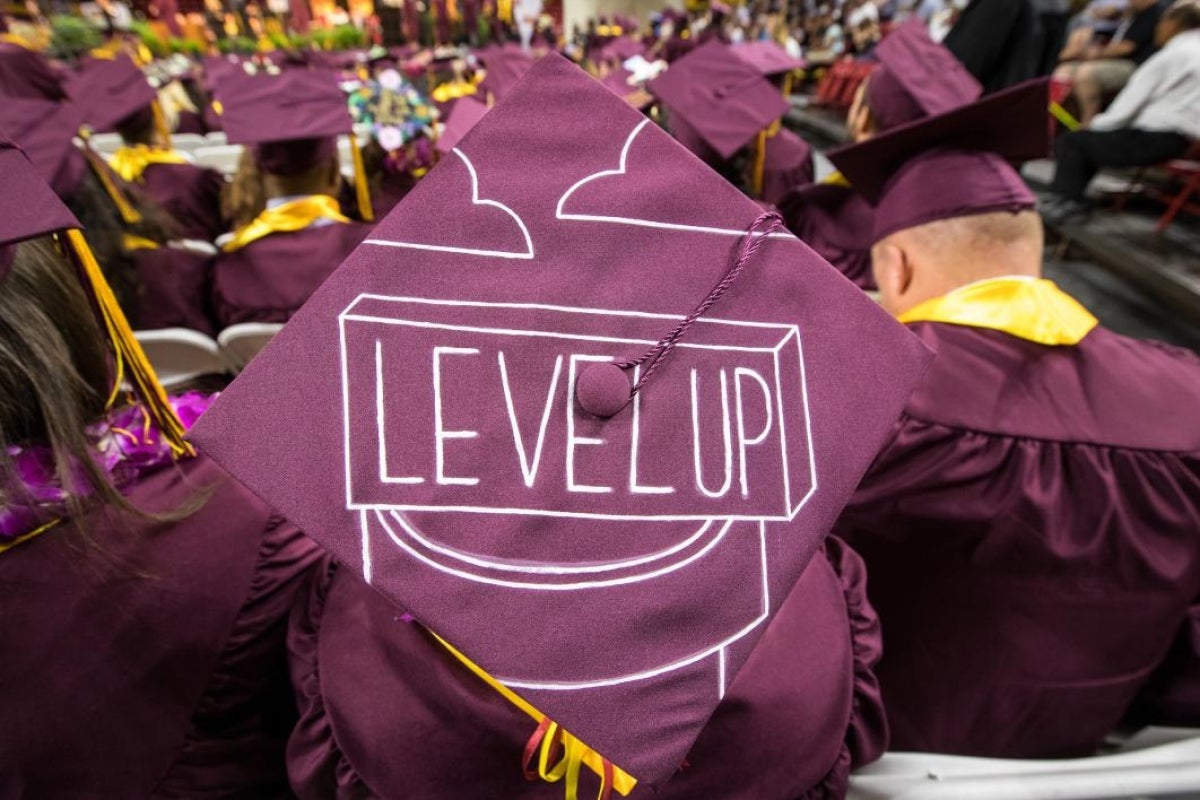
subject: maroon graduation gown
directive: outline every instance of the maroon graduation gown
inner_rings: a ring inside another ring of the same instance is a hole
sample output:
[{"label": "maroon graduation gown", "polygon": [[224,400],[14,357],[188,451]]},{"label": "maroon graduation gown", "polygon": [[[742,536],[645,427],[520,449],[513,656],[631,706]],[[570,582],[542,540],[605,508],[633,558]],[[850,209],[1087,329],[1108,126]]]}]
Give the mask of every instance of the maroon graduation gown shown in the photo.
[{"label": "maroon graduation gown", "polygon": [[865,290],[872,290],[876,288],[871,267],[871,249],[874,215],[873,209],[862,196],[850,188],[840,184],[822,182],[796,187],[780,198],[777,204],[788,228],[856,285]]},{"label": "maroon graduation gown", "polygon": [[138,294],[135,309],[125,309],[135,329],[149,329],[173,327],[189,328],[210,335],[215,334],[216,328],[212,306],[212,267],[215,256],[168,246],[152,249],[135,250],[132,255]]},{"label": "maroon graduation gown", "polygon": [[140,179],[132,185],[168,213],[178,226],[172,233],[173,238],[190,239],[211,242],[227,230],[228,226],[221,213],[220,198],[225,181],[217,171],[192,164],[150,164],[144,171]]},{"label": "maroon graduation gown", "polygon": [[775,206],[788,191],[800,186],[809,184],[813,181],[814,170],[812,160],[811,146],[802,138],[786,128],[780,128],[776,135],[767,139],[764,163],[762,200]]},{"label": "maroon graduation gown", "polygon": [[306,575],[318,557],[318,548],[203,456],[144,475],[126,495],[142,510],[167,511],[208,492],[203,508],[179,523],[157,523],[123,517],[104,509],[88,514],[81,527],[62,525],[0,554],[0,582],[5,594],[0,621],[0,701],[4,722],[0,727],[0,798],[135,798],[160,797],[289,798],[284,769],[285,734],[296,712],[287,687],[284,620]]},{"label": "maroon graduation gown", "polygon": [[938,354],[836,530],[861,551],[870,571],[870,596],[882,619],[886,653],[879,670],[896,749],[1026,758],[1083,756],[1092,752],[1115,726],[1176,640],[1168,681],[1156,687],[1144,706],[1165,721],[1200,725],[1197,613],[1200,573],[1200,358],[1165,345],[1135,341],[1097,327],[1074,347],[1048,347],[1001,332],[941,323],[917,323],[910,326]]},{"label": "maroon graduation gown", "polygon": [[341,263],[371,229],[357,222],[310,227],[299,231],[271,234],[238,250],[218,256],[214,266],[214,305],[216,315],[221,328],[243,322],[285,322]]},{"label": "maroon graduation gown", "polygon": [[[332,566],[325,574],[314,573],[310,592],[297,603],[288,641],[301,718],[289,744],[289,775],[300,798],[476,798],[480,800],[561,800],[563,785],[524,780],[521,768],[522,751],[537,724],[446,652],[443,647],[352,572]],[[725,800],[811,800],[844,796],[849,769],[878,758],[887,744],[887,731],[871,666],[880,656],[877,618],[865,599],[865,572],[859,556],[834,538],[808,567],[676,774],[658,792],[636,787],[629,798],[721,798]],[[580,797],[594,796],[599,783],[587,769],[581,780]]]},{"label": "maroon graduation gown", "polygon": [[66,94],[63,88],[63,75],[41,54],[9,42],[0,42],[0,96],[40,99],[56,101],[64,99]]}]

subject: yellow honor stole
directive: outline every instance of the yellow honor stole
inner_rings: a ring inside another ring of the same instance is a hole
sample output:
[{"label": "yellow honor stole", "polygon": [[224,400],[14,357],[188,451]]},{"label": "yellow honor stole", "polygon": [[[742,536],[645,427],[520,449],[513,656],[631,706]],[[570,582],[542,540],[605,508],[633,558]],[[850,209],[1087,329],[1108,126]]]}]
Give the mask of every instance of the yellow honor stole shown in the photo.
[{"label": "yellow honor stole", "polygon": [[1098,320],[1073,298],[1060,290],[1051,280],[1008,277],[985,280],[962,287],[946,295],[925,302],[899,316],[901,323],[936,322],[997,330],[1019,338],[1050,346],[1076,345],[1098,325]]},{"label": "yellow honor stole", "polygon": [[176,151],[139,144],[135,146],[125,146],[118,149],[109,159],[109,165],[125,182],[140,182],[145,169],[152,164],[190,164],[187,158]]},{"label": "yellow honor stole", "polygon": [[305,229],[320,219],[326,219],[339,223],[349,223],[349,219],[340,213],[337,199],[327,195],[312,195],[288,202],[262,212],[254,220],[235,232],[231,240],[222,247],[223,252],[234,252],[258,240],[275,233],[293,232]]}]

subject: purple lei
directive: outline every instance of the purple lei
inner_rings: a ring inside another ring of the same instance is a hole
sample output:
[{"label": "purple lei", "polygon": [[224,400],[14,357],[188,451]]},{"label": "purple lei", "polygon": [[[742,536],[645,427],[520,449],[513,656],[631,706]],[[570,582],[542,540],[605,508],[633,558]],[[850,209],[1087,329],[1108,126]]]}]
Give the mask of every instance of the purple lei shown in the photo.
[{"label": "purple lei", "polygon": [[[6,506],[0,510],[0,546],[10,543],[65,514],[66,502],[72,491],[78,496],[85,496],[91,492],[79,469],[71,487],[62,486],[56,473],[52,452],[45,446],[28,447],[10,446],[7,452],[13,466],[13,479],[16,485],[5,491]],[[93,459],[119,489],[127,486],[144,474],[174,461],[170,447],[152,425],[140,406],[127,406],[112,412],[105,420],[90,427],[87,432],[93,443]],[[189,429],[215,398],[197,391],[169,398],[185,429]]]}]

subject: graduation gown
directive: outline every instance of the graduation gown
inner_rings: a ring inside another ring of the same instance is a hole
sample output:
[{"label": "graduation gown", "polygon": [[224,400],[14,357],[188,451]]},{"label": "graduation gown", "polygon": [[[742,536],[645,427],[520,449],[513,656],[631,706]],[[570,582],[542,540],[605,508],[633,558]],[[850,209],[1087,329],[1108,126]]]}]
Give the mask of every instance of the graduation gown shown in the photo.
[{"label": "graduation gown", "polygon": [[[558,800],[564,795],[562,785],[524,779],[521,766],[523,750],[537,724],[469,670],[353,572],[333,566],[315,575],[290,624],[289,647],[301,718],[289,744],[289,774],[299,798],[478,798],[482,800]],[[865,572],[857,554],[833,538],[811,562],[674,777],[657,791],[635,786],[630,799],[721,798],[725,800],[810,800],[845,796],[849,769],[878,758],[887,744],[887,731],[871,666],[879,656],[879,630],[875,615],[865,600]],[[594,774],[584,770],[578,796],[593,797],[599,785]]]},{"label": "graduation gown", "polygon": [[290,798],[283,766],[287,731],[295,714],[287,689],[284,621],[302,579],[319,555],[317,547],[207,459],[201,456],[145,474],[125,493],[135,507],[161,512],[208,493],[203,508],[180,522],[160,523],[121,516],[103,507],[75,524],[61,524],[0,554],[0,585],[5,587],[4,611],[0,616],[0,703],[5,721],[0,728],[0,798],[82,798],[122,800],[152,797]]},{"label": "graduation gown", "polygon": [[356,223],[335,223],[321,226],[311,226],[298,231],[275,233],[253,242],[240,249],[218,255],[214,267],[214,306],[219,326],[224,327],[243,322],[285,322],[341,263],[366,235],[371,227]]},{"label": "graduation gown", "polygon": [[843,182],[826,181],[795,187],[779,199],[777,205],[787,227],[846,277],[864,290],[872,290],[876,288],[872,271],[870,252],[873,232],[874,214],[872,206],[860,195]]},{"label": "graduation gown", "polygon": [[[1077,757],[1092,754],[1141,692],[1142,720],[1200,725],[1197,612],[1200,595],[1200,420],[1195,403],[1200,394],[1200,357],[1154,342],[1132,340],[1097,327],[1074,345],[1047,345],[1010,331],[923,320],[909,326],[937,355],[896,428],[835,529],[862,553],[870,572],[869,592],[883,623],[885,655],[879,670],[895,748],[1017,758]],[[1053,330],[1057,313],[1031,317],[1034,324]]]},{"label": "graduation gown", "polygon": [[149,164],[133,185],[171,216],[177,226],[173,234],[174,238],[189,239],[211,242],[229,228],[220,211],[220,195],[226,180],[217,171],[192,164]]},{"label": "graduation gown", "polygon": [[766,139],[766,149],[764,161],[762,200],[775,206],[786,193],[796,187],[809,184],[813,179],[814,170],[812,160],[811,146],[802,138],[788,129],[781,127],[776,134]]},{"label": "graduation gown", "polygon": [[0,96],[27,98],[57,101],[67,98],[63,87],[64,75],[41,54],[14,43],[0,42]]},{"label": "graduation gown", "polygon": [[216,255],[171,246],[138,249],[131,253],[138,293],[134,308],[125,311],[135,329],[151,329],[173,327],[184,327],[210,335],[217,331],[212,308],[212,267]]}]

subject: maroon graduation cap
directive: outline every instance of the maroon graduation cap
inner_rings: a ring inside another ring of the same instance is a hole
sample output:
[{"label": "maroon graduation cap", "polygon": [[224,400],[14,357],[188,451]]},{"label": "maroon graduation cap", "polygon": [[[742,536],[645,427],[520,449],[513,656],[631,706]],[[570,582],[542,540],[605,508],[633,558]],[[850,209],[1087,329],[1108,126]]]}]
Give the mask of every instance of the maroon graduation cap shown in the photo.
[{"label": "maroon graduation cap", "polygon": [[481,57],[486,71],[481,87],[485,93],[491,93],[497,101],[502,100],[532,66],[535,60],[522,50],[518,48],[501,47],[493,50]]},{"label": "maroon graduation cap", "polygon": [[727,159],[753,139],[755,135],[784,115],[790,107],[778,91],[754,68],[732,54],[730,47],[714,39],[697,48],[673,63],[669,69],[646,84],[646,88],[669,107],[672,113],[682,117],[723,159]]},{"label": "maroon graduation cap", "polygon": [[[1046,157],[1050,151],[1049,125],[1047,119],[1049,100],[1049,80],[1043,78],[1029,81],[987,96],[976,102],[952,108],[947,112],[899,125],[867,140],[830,151],[827,156],[857,190],[870,202],[875,203],[892,175],[912,157],[938,147],[989,152],[1013,162]],[[943,177],[947,185],[957,179],[952,173]]]},{"label": "maroon graduation cap", "polygon": [[543,717],[551,719],[619,768],[651,787],[669,780],[747,660],[891,429],[928,358],[923,346],[795,237],[770,227],[760,207],[703,165],[655,125],[566,59],[546,57],[417,186],[334,273],[192,430],[200,447],[397,605]]},{"label": "maroon graduation cap", "polygon": [[94,59],[86,63],[68,87],[68,91],[74,102],[83,104],[85,109],[84,121],[97,131],[112,131],[117,124],[139,112],[150,109],[157,98],[157,93],[142,70],[126,54],[119,54],[115,59]]},{"label": "maroon graduation cap", "polygon": [[[79,223],[41,176],[39,172],[15,142],[8,138],[6,129],[0,129],[0,174],[5,190],[0,196],[0,281],[4,280],[10,269],[16,244],[52,232],[80,227]],[[7,105],[13,98],[8,98],[2,105]]]},{"label": "maroon graduation cap", "polygon": [[805,61],[791,57],[779,44],[768,41],[755,41],[742,44],[735,45],[730,48],[731,53],[765,77],[772,77],[806,67]]},{"label": "maroon graduation cap", "polygon": [[[0,128],[16,146],[21,148],[40,176],[61,198],[71,198],[87,172],[87,162],[73,144],[73,139],[83,122],[85,110],[81,103],[65,102],[59,103],[37,99],[9,97],[0,102]],[[6,186],[6,195],[19,200],[19,194]]]},{"label": "maroon graduation cap", "polygon": [[444,127],[439,136],[435,145],[437,150],[443,154],[449,154],[458,143],[484,116],[488,111],[487,106],[471,97],[463,97],[456,100],[447,117]]},{"label": "maroon graduation cap", "polygon": [[873,52],[880,64],[867,80],[866,90],[868,101],[878,129],[885,130],[926,117],[939,115],[973,102],[983,94],[983,88],[950,50],[930,38],[925,26],[917,19],[901,26],[881,42]]}]

